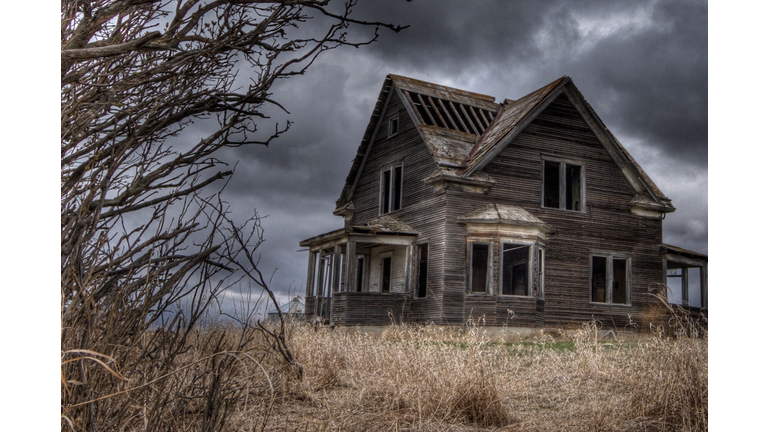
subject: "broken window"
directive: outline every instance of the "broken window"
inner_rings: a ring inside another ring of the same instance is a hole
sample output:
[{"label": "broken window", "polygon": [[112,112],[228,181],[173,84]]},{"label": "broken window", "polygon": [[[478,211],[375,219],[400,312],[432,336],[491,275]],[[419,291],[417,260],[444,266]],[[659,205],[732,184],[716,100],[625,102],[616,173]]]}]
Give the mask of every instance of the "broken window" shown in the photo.
[{"label": "broken window", "polygon": [[668,290],[667,296],[670,303],[675,304],[688,305],[694,307],[702,307],[703,302],[702,287],[702,274],[701,267],[686,267],[682,264],[678,263],[668,262],[667,266],[666,283]]},{"label": "broken window", "polygon": [[490,257],[490,245],[481,243],[471,243],[470,250],[470,264],[469,285],[471,293],[487,293],[489,269],[491,264]]},{"label": "broken window", "polygon": [[389,119],[388,132],[388,137],[391,137],[397,134],[399,129],[399,117],[396,115]]},{"label": "broken window", "polygon": [[417,297],[421,298],[426,297],[427,293],[427,285],[428,263],[428,249],[429,251],[428,243],[418,245],[419,264],[418,268],[417,291]]},{"label": "broken window", "polygon": [[381,256],[381,292],[386,293],[390,292],[391,281],[392,259],[391,253],[387,256]]},{"label": "broken window", "polygon": [[543,190],[543,206],[549,208],[554,208],[577,211],[582,211],[584,205],[583,168],[581,165],[558,161],[545,160],[543,169],[544,173]]},{"label": "broken window", "polygon": [[495,116],[495,112],[481,108],[448,100],[408,91],[404,91],[412,103],[423,123],[432,126],[437,126],[470,134],[481,135],[490,124]]},{"label": "broken window", "polygon": [[402,173],[403,169],[402,165],[383,170],[381,175],[380,210],[382,215],[400,209],[402,205],[402,186],[403,178]]},{"label": "broken window", "polygon": [[630,281],[629,260],[623,257],[609,255],[607,256],[592,256],[591,261],[591,302],[598,303],[623,304],[630,304],[630,298],[629,294],[631,285]]},{"label": "broken window", "polygon": [[530,252],[530,246],[504,243],[502,250],[502,261],[501,294],[506,295],[529,296],[529,274]]}]

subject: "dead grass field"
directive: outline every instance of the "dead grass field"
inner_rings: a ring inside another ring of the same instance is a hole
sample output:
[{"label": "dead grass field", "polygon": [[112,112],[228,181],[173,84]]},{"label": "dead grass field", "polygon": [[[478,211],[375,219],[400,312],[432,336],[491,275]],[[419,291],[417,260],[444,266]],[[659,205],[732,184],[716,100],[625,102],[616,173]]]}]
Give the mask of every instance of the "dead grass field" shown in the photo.
[{"label": "dead grass field", "polygon": [[[501,342],[486,338],[483,327],[465,327],[463,332],[432,326],[391,325],[376,337],[348,329],[288,324],[288,341],[303,371],[302,376],[265,345],[266,340],[241,328],[217,327],[193,332],[173,375],[153,376],[151,364],[136,369],[122,385],[125,392],[99,400],[93,417],[110,430],[416,431],[694,431],[707,429],[708,332],[691,327],[674,335],[660,330],[633,342],[599,338],[598,323],[588,323],[569,340],[556,340],[543,334],[525,341]],[[221,348],[227,346],[241,346],[237,352]],[[61,430],[70,429],[63,421]]]},{"label": "dead grass field", "polygon": [[[305,373],[303,382],[285,381],[276,394],[267,430],[426,430],[583,431],[707,430],[707,335],[672,337],[663,334],[651,335],[639,342],[601,341],[594,323],[586,326],[571,342],[556,342],[550,336],[519,343],[498,343],[485,338],[481,327],[459,334],[434,327],[391,326],[379,338],[346,331],[297,326],[291,329],[290,340]],[[233,420],[233,428],[249,428],[256,418],[246,415]]]}]

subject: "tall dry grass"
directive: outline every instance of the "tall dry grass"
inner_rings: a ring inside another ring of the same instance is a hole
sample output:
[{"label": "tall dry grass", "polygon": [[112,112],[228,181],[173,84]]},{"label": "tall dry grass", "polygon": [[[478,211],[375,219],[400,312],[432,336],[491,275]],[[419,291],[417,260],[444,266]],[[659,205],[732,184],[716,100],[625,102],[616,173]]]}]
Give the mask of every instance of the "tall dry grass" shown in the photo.
[{"label": "tall dry grass", "polygon": [[[675,320],[635,341],[600,338],[604,331],[597,322],[588,323],[569,340],[555,340],[543,333],[527,341],[492,341],[481,326],[469,326],[462,329],[427,326],[392,325],[376,336],[353,329],[317,327],[295,323],[287,325],[287,339],[305,373],[300,378],[270,346],[267,339],[241,328],[214,327],[194,330],[188,335],[184,352],[176,356],[172,374],[160,377],[157,371],[170,369],[161,365],[142,364],[119,379],[101,366],[95,374],[128,391],[100,401],[96,415],[103,430],[193,430],[362,431],[444,430],[609,431],[694,431],[707,429],[708,357],[707,331]],[[148,333],[147,341],[159,339]]]},{"label": "tall dry grass", "polygon": [[606,341],[600,338],[599,322],[585,325],[570,342],[556,341],[544,335],[535,340],[519,343],[498,343],[486,337],[481,326],[461,333],[438,327],[391,326],[378,338],[353,331],[298,328],[290,339],[306,372],[306,381],[294,385],[290,391],[301,398],[285,398],[275,412],[274,427],[286,422],[303,430],[487,430],[653,431],[707,430],[707,332],[689,335],[660,330],[638,342]]}]

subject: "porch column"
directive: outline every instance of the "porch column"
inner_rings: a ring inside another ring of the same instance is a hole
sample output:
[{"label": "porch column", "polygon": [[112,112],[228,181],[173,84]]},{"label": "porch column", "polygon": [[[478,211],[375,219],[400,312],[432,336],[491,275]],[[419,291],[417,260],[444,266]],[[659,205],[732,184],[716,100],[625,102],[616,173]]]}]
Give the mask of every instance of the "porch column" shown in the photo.
[{"label": "porch column", "polygon": [[315,271],[316,253],[309,250],[309,258],[307,275],[306,292],[306,298],[313,296],[314,290],[314,279]]},{"label": "porch column", "polygon": [[347,242],[346,257],[347,261],[346,266],[346,274],[344,280],[347,293],[348,292],[356,291],[357,284],[356,277],[357,273],[356,268],[357,261],[356,256],[356,242],[352,241]]},{"label": "porch column", "polygon": [[334,253],[332,263],[332,269],[331,286],[329,287],[330,295],[330,300],[328,310],[328,320],[329,324],[333,323],[332,319],[333,317],[333,296],[334,290],[338,288],[339,283],[340,261],[341,249],[341,245],[337,244],[334,247]]},{"label": "porch column", "polygon": [[705,263],[701,268],[701,277],[702,301],[702,308],[708,308],[708,263]]},{"label": "porch column", "polygon": [[406,252],[405,265],[405,292],[413,292],[412,282],[413,270],[414,245],[412,243],[407,246]]}]

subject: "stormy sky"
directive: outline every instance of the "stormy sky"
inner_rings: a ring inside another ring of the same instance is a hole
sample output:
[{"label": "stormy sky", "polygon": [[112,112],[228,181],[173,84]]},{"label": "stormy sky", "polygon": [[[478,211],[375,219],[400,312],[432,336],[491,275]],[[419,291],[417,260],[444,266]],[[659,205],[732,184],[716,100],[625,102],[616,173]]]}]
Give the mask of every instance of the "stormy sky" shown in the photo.
[{"label": "stormy sky", "polygon": [[[274,96],[291,114],[269,111],[274,116],[261,124],[272,131],[276,122],[293,121],[292,129],[268,147],[236,148],[220,156],[238,167],[224,194],[236,219],[244,220],[256,210],[263,217],[266,241],[261,247],[263,271],[274,272],[273,287],[282,294],[302,292],[306,282],[307,252],[298,252],[300,240],[342,227],[342,218],[331,215],[386,74],[393,73],[493,96],[498,100],[519,98],[564,75],[569,75],[601,118],[678,209],[664,221],[664,242],[708,254],[708,87],[708,3],[699,1],[588,1],[579,2],[557,1],[396,1],[362,0],[355,10],[354,17],[411,26],[398,33],[382,30],[378,42],[358,49],[343,48],[326,53],[304,75],[285,80],[273,88]],[[352,29],[349,37],[363,38],[369,29]]]}]

